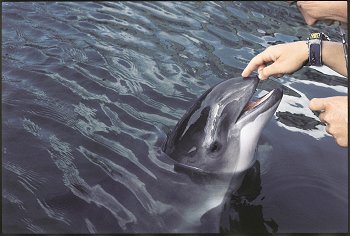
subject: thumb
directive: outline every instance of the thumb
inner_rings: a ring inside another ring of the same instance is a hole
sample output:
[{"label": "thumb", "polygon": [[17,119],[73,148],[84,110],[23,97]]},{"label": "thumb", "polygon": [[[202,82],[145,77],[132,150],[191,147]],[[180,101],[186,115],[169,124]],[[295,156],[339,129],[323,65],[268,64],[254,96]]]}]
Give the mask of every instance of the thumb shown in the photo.
[{"label": "thumb", "polygon": [[277,64],[279,63],[274,63],[266,67],[259,71],[259,78],[263,80],[267,79],[269,76],[274,75],[281,74],[281,72]]},{"label": "thumb", "polygon": [[325,110],[326,106],[325,100],[321,98],[315,98],[311,100],[309,104],[309,108],[312,110]]}]

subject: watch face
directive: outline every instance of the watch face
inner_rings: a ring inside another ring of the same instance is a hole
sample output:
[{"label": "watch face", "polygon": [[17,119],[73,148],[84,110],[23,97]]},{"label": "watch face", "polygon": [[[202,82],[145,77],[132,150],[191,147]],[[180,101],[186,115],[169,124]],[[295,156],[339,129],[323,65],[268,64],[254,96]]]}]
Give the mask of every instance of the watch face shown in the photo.
[{"label": "watch face", "polygon": [[321,33],[311,33],[309,37],[311,38],[309,39],[320,39],[321,37]]}]

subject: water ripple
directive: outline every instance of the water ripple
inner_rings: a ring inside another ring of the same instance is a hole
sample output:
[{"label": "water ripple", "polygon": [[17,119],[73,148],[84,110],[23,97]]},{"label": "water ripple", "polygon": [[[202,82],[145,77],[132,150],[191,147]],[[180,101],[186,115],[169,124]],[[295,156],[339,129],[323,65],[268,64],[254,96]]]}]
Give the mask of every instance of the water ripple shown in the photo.
[{"label": "water ripple", "polygon": [[13,194],[12,194],[5,189],[3,189],[2,194],[3,194],[3,198],[14,204],[19,208],[22,210],[25,210],[24,204],[25,203],[18,198],[18,197]]},{"label": "water ripple", "polygon": [[171,171],[172,171],[172,166],[165,163],[159,160],[157,157],[158,156],[154,150],[154,146],[157,141],[157,135],[153,133],[146,130],[137,129],[129,125],[124,122],[119,118],[117,113],[113,111],[109,108],[105,106],[101,105],[101,107],[104,112],[108,117],[110,120],[112,124],[111,128],[117,133],[121,133],[121,129],[122,130],[135,138],[143,141],[146,136],[148,138],[145,141],[148,147],[149,157],[151,161],[159,167],[166,170]]},{"label": "water ripple", "polygon": [[46,231],[43,228],[33,223],[31,219],[27,218],[23,219],[22,218],[22,222],[26,225],[24,226],[31,232],[37,234],[42,234]]},{"label": "water ripple", "polygon": [[97,185],[93,186],[88,185],[79,175],[79,172],[73,161],[74,158],[69,144],[61,141],[55,136],[51,136],[49,140],[51,145],[51,150],[48,151],[52,159],[58,168],[62,171],[63,175],[63,180],[65,184],[72,192],[74,194],[89,203],[94,202],[98,206],[102,206],[106,208],[116,219],[120,227],[125,230],[127,229],[127,223],[136,223],[137,220],[133,214],[126,208],[113,196],[104,190],[101,186]]},{"label": "water ripple", "polygon": [[85,218],[85,222],[90,234],[95,234],[96,233],[96,229],[94,225],[93,225],[89,219]]},{"label": "water ripple", "polygon": [[46,178],[40,176],[40,174],[30,170],[27,170],[15,164],[8,162],[3,162],[3,167],[7,170],[13,173],[18,177],[19,181],[23,186],[25,188],[32,193],[33,193],[39,189],[47,180]]},{"label": "water ripple", "polygon": [[56,220],[61,221],[66,224],[69,225],[70,225],[70,221],[67,219],[66,218],[65,214],[64,214],[58,210],[51,207],[44,201],[40,201],[38,198],[37,201],[42,209],[44,209],[44,210],[48,217],[49,217]]},{"label": "water ripple", "polygon": [[159,214],[163,212],[168,208],[165,204],[155,200],[153,198],[147,191],[143,182],[139,180],[136,176],[120,166],[116,165],[111,161],[88,150],[80,145],[79,151],[90,161],[98,166],[102,169],[114,180],[122,184],[130,190],[136,197],[139,201],[142,206],[151,214]]}]

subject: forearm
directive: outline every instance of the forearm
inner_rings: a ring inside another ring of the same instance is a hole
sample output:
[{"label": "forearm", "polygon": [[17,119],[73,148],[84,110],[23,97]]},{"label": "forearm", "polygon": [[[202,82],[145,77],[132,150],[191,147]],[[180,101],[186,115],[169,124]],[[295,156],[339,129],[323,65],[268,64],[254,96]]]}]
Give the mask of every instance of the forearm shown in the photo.
[{"label": "forearm", "polygon": [[327,41],[323,41],[322,44],[322,61],[324,65],[326,65],[335,71],[347,77],[347,71],[345,58],[344,51],[342,43],[336,42]]}]

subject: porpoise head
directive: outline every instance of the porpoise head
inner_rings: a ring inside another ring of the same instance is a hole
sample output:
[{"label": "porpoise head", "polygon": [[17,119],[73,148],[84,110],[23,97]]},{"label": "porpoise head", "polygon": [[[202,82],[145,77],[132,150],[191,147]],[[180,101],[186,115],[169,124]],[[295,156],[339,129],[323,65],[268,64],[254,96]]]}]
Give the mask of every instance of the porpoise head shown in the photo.
[{"label": "porpoise head", "polygon": [[256,76],[246,78],[235,78],[224,81],[206,91],[192,106],[177,124],[163,146],[163,151],[170,157],[175,160],[175,166],[199,171],[207,173],[224,174],[232,174],[244,171],[251,167],[255,160],[254,156],[255,149],[262,130],[273,115],[277,108],[282,98],[282,90],[278,88],[271,91],[269,93],[255,101],[250,101],[256,89],[259,80]]}]

